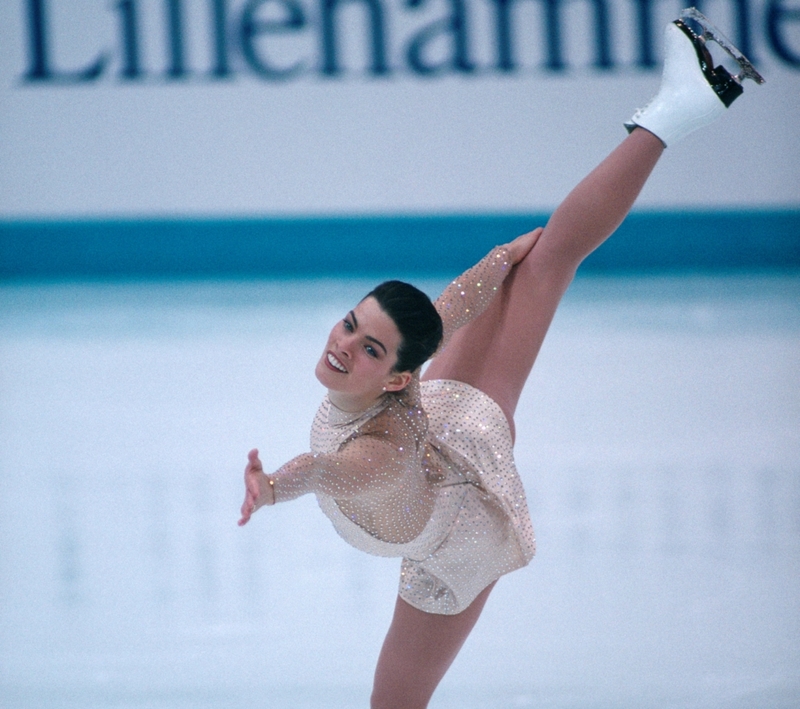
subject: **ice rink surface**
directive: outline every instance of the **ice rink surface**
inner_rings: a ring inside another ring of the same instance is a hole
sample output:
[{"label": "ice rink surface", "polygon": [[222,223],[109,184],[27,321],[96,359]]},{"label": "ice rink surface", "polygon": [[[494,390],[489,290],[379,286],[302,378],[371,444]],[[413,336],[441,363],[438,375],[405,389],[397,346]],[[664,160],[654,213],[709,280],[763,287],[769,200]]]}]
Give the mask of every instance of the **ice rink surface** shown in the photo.
[{"label": "ice rink surface", "polygon": [[[353,709],[367,707],[373,668],[394,605],[399,561],[366,557],[343,543],[310,497],[259,512],[246,528],[236,527],[247,450],[258,446],[266,466],[276,466],[307,448],[309,425],[323,392],[312,373],[329,328],[373,283],[329,281],[7,285],[0,286],[0,705],[6,709],[251,709]],[[516,459],[528,493],[539,549],[532,565],[500,580],[476,629],[434,698],[430,709],[509,709],[520,707],[608,709],[793,708],[800,706],[800,276],[579,278],[565,297],[518,410]],[[443,282],[422,283],[435,296]]]}]

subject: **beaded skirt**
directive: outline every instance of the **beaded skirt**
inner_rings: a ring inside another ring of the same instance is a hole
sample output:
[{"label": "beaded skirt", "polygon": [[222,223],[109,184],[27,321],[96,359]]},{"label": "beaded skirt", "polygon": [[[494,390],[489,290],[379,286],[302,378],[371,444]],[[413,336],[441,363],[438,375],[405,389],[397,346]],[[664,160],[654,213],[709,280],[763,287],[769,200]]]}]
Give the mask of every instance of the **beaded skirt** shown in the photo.
[{"label": "beaded skirt", "polygon": [[[422,611],[439,614],[455,614],[465,610],[480,592],[499,577],[529,563],[535,553],[535,541],[523,487],[514,463],[510,430],[504,414],[496,402],[482,392],[462,382],[436,380],[421,382],[421,404],[429,419],[425,445],[427,458],[434,459],[436,496],[431,516],[421,533],[411,541],[400,543],[382,540],[346,516],[332,497],[317,494],[319,504],[338,532],[349,544],[370,554],[403,558],[398,593],[407,602]],[[353,425],[363,424],[363,419]]]}]

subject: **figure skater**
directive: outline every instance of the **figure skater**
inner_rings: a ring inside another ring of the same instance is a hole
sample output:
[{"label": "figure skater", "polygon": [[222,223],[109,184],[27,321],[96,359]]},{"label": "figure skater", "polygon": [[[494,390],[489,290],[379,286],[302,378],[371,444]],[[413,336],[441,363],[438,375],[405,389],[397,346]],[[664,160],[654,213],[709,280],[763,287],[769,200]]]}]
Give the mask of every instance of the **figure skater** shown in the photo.
[{"label": "figure skater", "polygon": [[[394,615],[377,662],[371,701],[372,709],[423,709],[476,622],[498,577],[529,563],[536,547],[523,489],[513,461],[514,415],[517,402],[560,300],[582,260],[606,239],[625,218],[665,147],[717,118],[742,91],[743,78],[763,81],[748,62],[694,9],[667,26],[665,64],[659,94],[626,125],[630,135],[570,193],[545,225],[498,247],[447,287],[435,303],[414,287],[396,280],[383,283],[366,296],[332,330],[314,373],[329,391],[316,414],[311,433],[311,452],[299,455],[271,474],[264,474],[257,450],[250,451],[245,474],[246,492],[239,525],[246,524],[257,509],[313,492],[340,535],[352,545],[371,554],[402,557],[399,590]],[[743,68],[736,77],[712,63],[705,44],[709,37],[729,52]],[[422,378],[420,366],[435,356]]]}]

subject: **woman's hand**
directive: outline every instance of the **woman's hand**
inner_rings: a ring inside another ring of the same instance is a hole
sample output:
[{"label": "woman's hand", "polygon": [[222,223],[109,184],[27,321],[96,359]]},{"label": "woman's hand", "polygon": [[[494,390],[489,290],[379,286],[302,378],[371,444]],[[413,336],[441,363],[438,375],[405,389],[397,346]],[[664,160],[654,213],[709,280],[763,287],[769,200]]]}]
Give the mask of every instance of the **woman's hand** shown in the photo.
[{"label": "woman's hand", "polygon": [[543,227],[538,227],[532,231],[518,237],[515,240],[505,245],[509,252],[509,259],[512,265],[515,265],[524,259],[531,250],[539,238],[543,231]]},{"label": "woman's hand", "polygon": [[252,449],[248,455],[248,463],[245,469],[244,475],[246,492],[241,511],[242,516],[238,523],[239,527],[246,524],[254,512],[262,505],[274,503],[274,499],[269,499],[273,492],[268,478],[264,473],[257,449]]}]

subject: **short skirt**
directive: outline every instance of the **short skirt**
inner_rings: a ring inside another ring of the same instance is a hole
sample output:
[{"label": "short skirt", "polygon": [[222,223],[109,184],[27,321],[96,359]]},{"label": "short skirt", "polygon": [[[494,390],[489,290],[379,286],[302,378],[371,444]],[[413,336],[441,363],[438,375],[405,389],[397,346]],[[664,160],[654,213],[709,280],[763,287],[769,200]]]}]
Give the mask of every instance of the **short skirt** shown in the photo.
[{"label": "short skirt", "polygon": [[343,514],[332,497],[317,494],[319,504],[338,532],[349,544],[372,555],[403,557],[398,594],[411,605],[426,612],[451,615],[465,610],[481,591],[501,576],[528,564],[535,552],[535,541],[523,487],[514,463],[511,433],[505,416],[497,403],[478,389],[461,382],[446,380],[421,382],[421,402],[428,419],[428,433],[425,441],[426,453],[437,460],[436,469],[444,474],[436,483],[438,490],[431,517],[422,532],[409,543],[393,543],[377,538]]},{"label": "short skirt", "polygon": [[[467,484],[461,484],[460,502],[443,541],[424,558],[403,557],[399,593],[406,602],[423,611],[440,614],[456,614],[466,609],[483,589],[503,575],[528,564],[535,554],[535,540],[523,486],[514,462],[511,432],[505,415],[496,402],[478,389],[464,383],[450,380],[434,380],[421,382],[422,403],[429,420],[428,443],[452,466],[458,470]],[[441,512],[446,515],[450,505],[444,505]],[[434,508],[434,518],[438,513],[439,505]]]}]

